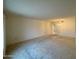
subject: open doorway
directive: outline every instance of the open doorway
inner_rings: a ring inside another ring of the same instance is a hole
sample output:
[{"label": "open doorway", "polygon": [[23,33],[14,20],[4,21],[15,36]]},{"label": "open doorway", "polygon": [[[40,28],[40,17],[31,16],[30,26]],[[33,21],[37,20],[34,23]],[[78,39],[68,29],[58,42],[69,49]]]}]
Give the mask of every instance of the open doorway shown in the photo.
[{"label": "open doorway", "polygon": [[55,24],[53,23],[51,23],[51,31],[53,35],[56,34],[55,29]]},{"label": "open doorway", "polygon": [[60,33],[60,28],[57,24],[56,22],[52,22],[51,25],[51,31],[53,35],[56,35]]}]

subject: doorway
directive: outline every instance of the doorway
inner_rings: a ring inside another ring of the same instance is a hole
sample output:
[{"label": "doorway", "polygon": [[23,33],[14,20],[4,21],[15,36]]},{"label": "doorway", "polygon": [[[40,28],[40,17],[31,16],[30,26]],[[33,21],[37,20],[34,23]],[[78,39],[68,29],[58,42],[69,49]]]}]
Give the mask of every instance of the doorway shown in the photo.
[{"label": "doorway", "polygon": [[55,29],[55,24],[52,23],[51,26],[51,30],[52,34],[56,34]]},{"label": "doorway", "polygon": [[51,23],[51,31],[53,35],[58,35],[56,34],[60,33],[60,31],[59,26],[55,23]]}]

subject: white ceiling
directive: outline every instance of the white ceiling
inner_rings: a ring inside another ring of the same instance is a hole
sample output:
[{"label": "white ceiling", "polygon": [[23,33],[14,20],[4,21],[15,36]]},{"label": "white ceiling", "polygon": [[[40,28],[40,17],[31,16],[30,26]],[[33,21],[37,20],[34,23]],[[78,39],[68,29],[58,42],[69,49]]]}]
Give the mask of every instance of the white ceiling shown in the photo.
[{"label": "white ceiling", "polygon": [[4,10],[7,10],[13,13],[14,13],[28,17],[39,18],[46,19],[58,17],[74,16],[75,16],[75,0],[4,0]]}]

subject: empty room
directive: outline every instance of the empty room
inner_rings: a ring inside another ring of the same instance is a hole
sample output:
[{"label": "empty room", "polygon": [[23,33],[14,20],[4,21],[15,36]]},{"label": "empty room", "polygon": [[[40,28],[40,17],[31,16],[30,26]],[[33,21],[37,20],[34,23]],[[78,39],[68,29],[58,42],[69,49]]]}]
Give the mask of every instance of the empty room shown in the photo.
[{"label": "empty room", "polygon": [[75,15],[76,13],[75,8],[76,8],[75,4],[76,0],[3,0],[3,13],[4,29],[4,59],[76,59],[76,42],[75,44],[76,38],[76,33],[75,29],[76,25],[76,15]]}]

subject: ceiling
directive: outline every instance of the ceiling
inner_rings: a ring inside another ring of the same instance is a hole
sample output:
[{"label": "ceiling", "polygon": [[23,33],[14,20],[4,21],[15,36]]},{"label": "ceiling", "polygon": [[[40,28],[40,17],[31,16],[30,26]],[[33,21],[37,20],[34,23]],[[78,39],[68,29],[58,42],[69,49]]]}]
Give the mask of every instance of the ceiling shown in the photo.
[{"label": "ceiling", "polygon": [[51,19],[53,18],[60,17],[75,16],[75,0],[4,0],[4,10],[6,10],[16,14],[28,17],[29,17],[33,18],[31,17],[35,18],[46,19],[52,18]]}]

